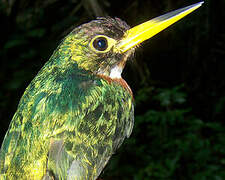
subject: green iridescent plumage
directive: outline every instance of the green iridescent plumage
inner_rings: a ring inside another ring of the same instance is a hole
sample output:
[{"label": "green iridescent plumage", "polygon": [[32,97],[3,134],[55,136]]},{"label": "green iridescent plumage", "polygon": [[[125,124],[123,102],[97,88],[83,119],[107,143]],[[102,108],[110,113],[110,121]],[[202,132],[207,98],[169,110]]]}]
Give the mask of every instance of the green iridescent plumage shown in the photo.
[{"label": "green iridescent plumage", "polygon": [[[93,37],[97,34],[103,34],[115,39],[123,36],[123,31],[127,28],[123,22],[119,20],[109,19],[102,19],[83,25],[76,29],[67,36],[62,42],[49,60],[34,79],[28,87],[20,101],[17,111],[14,116],[9,129],[2,145],[0,166],[1,172],[1,179],[80,179],[96,179],[113,153],[120,145],[124,139],[130,135],[133,124],[133,114],[132,95],[119,83],[114,81],[110,82],[103,78],[96,73],[101,69],[106,76],[112,65],[119,61],[121,55],[110,52],[103,54],[91,50],[88,44]],[[114,25],[115,31],[107,31],[107,27]],[[95,30],[89,30],[95,26]],[[97,66],[96,63],[102,64]],[[112,32],[116,32],[114,36]]]},{"label": "green iridescent plumage", "polygon": [[18,108],[13,118],[2,145],[0,155],[0,180],[10,179],[60,180],[65,179],[72,180],[95,180],[99,175],[111,156],[121,144],[125,138],[131,134],[133,123],[133,99],[131,90],[125,81],[120,77],[127,60],[134,52],[134,47],[146,40],[201,6],[202,2],[195,4],[163,15],[130,29],[126,23],[117,18],[101,18],[76,28],[63,40],[50,59],[44,66],[28,87],[20,101]]}]

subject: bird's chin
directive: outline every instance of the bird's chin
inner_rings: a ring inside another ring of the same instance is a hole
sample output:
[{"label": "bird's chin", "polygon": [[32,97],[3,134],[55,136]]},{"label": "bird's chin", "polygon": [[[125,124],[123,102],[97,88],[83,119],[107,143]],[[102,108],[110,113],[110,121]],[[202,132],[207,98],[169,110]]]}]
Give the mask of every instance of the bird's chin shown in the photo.
[{"label": "bird's chin", "polygon": [[104,67],[99,68],[97,72],[94,74],[100,75],[98,76],[103,76],[108,77],[112,79],[120,79],[121,77],[122,72],[125,66],[127,61],[130,59],[132,59],[135,49],[136,48],[133,48],[128,51],[127,51],[122,54],[118,54],[120,58],[116,57],[121,60],[117,62],[113,65],[109,66],[109,65],[103,68]]},{"label": "bird's chin", "polygon": [[118,66],[119,69],[123,69],[121,71],[121,73],[124,68],[126,64],[126,62],[132,59],[133,59],[134,51],[135,53],[135,48],[133,48],[123,53],[122,56],[121,60],[117,63],[114,67]]}]

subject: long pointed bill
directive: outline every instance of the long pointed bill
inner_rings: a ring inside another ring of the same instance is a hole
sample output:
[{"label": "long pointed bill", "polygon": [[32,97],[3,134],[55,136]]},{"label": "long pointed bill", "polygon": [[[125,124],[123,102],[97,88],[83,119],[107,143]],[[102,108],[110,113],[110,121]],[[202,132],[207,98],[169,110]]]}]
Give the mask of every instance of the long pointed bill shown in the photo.
[{"label": "long pointed bill", "polygon": [[117,46],[117,47],[120,52],[125,52],[133,47],[150,38],[166,28],[182,18],[198,8],[203,4],[203,2],[199,2],[199,3],[194,4],[168,13],[164,15],[157,17],[151,20],[136,26],[130,29],[126,32],[125,37],[121,40]]}]

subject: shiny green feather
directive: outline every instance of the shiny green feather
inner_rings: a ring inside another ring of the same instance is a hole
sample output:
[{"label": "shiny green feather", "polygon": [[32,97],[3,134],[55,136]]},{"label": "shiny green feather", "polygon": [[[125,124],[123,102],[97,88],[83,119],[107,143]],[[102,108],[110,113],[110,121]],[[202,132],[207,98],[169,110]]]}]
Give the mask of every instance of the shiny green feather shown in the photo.
[{"label": "shiny green feather", "polygon": [[[83,180],[96,179],[106,164],[110,157],[120,145],[124,139],[130,135],[133,124],[133,113],[132,96],[128,90],[115,81],[110,82],[88,69],[82,68],[89,61],[94,64],[97,57],[102,58],[102,56],[96,56],[95,52],[83,53],[89,48],[87,38],[81,42],[81,35],[85,28],[78,32],[72,32],[65,38],[49,60],[30,84],[22,97],[4,140],[1,151],[0,158],[1,179],[75,179]],[[88,60],[86,59],[88,55],[93,57]],[[86,37],[90,37],[89,33]]]},{"label": "shiny green feather", "polygon": [[121,74],[126,62],[133,54],[136,46],[185,16],[201,6],[202,2],[171,12],[130,29],[126,23],[117,18],[101,18],[82,25],[76,28],[67,36],[63,40],[48,61],[27,88],[19,103],[18,108],[12,120],[8,131],[3,142],[0,153],[0,180],[12,180],[16,179],[27,180],[95,180],[99,175],[111,156],[121,144],[125,138],[131,134],[134,118],[132,93],[126,82],[122,79]]}]

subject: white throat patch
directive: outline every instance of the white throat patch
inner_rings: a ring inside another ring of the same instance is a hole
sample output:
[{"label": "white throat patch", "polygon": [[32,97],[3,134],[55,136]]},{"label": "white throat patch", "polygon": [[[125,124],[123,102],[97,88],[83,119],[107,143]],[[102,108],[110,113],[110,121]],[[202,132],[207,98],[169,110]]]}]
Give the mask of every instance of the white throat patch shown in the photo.
[{"label": "white throat patch", "polygon": [[116,78],[121,78],[122,68],[118,66],[116,66],[111,69],[109,77],[113,79]]}]

